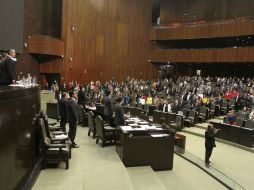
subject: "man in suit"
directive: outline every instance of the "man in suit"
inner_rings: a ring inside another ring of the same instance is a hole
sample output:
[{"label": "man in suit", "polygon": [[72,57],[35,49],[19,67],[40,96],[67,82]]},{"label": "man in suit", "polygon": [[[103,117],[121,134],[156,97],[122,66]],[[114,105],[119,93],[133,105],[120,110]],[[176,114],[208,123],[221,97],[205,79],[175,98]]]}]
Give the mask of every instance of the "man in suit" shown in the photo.
[{"label": "man in suit", "polygon": [[112,126],[113,122],[113,102],[111,96],[111,92],[110,90],[106,90],[106,96],[104,100],[104,106],[105,104],[104,113],[105,119],[108,124]]},{"label": "man in suit", "polygon": [[84,108],[86,103],[86,102],[85,98],[86,100],[85,95],[85,90],[83,86],[80,86],[80,89],[78,93],[78,104],[82,106],[82,108]]},{"label": "man in suit", "polygon": [[67,114],[68,104],[69,94],[65,92],[62,95],[62,96],[58,103],[59,104],[59,108],[60,120],[61,118],[60,122],[60,126],[64,132],[65,130],[66,132],[66,126],[65,128],[67,121]]},{"label": "man in suit", "polygon": [[206,166],[209,166],[210,162],[209,160],[210,158],[214,147],[216,147],[215,140],[215,135],[219,130],[220,129],[215,129],[212,124],[209,124],[206,131],[205,132],[205,146],[206,150],[205,155],[205,160]]},{"label": "man in suit", "polygon": [[124,113],[124,111],[122,105],[123,102],[121,97],[119,97],[116,99],[115,110],[114,125],[116,126],[123,125],[125,124]]},{"label": "man in suit", "polygon": [[68,135],[71,140],[72,144],[72,148],[77,148],[79,147],[75,142],[76,133],[78,121],[78,114],[77,101],[78,97],[77,96],[77,92],[75,91],[70,91],[69,96],[70,94],[70,99],[68,100],[67,113],[67,117],[69,124],[69,133]]},{"label": "man in suit", "polygon": [[16,57],[16,53],[14,49],[11,49],[5,59],[3,63],[2,62],[2,67],[1,80],[0,80],[2,85],[6,85],[15,84],[17,79],[16,72],[16,61],[17,61],[15,57]]}]

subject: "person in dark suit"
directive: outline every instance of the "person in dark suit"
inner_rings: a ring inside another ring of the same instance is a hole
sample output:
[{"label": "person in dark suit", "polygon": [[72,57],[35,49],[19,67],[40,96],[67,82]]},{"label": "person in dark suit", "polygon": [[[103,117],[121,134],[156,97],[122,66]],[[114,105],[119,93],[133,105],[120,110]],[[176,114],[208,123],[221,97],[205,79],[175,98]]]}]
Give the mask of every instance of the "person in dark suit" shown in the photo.
[{"label": "person in dark suit", "polygon": [[60,122],[60,126],[64,132],[65,130],[66,132],[66,126],[65,128],[67,121],[67,114],[68,104],[69,94],[65,92],[62,95],[62,96],[58,103],[59,104],[59,108]]},{"label": "person in dark suit", "polygon": [[78,93],[78,104],[82,106],[82,108],[85,108],[86,100],[85,90],[83,86],[80,86],[80,89]]},{"label": "person in dark suit", "polygon": [[116,99],[115,110],[114,125],[117,126],[123,125],[125,124],[124,113],[123,107],[122,104],[123,102],[121,97],[119,97]]},{"label": "person in dark suit", "polygon": [[70,94],[70,99],[68,100],[67,113],[67,117],[69,125],[69,131],[68,135],[71,140],[73,149],[74,148],[78,148],[79,147],[75,142],[76,133],[78,121],[78,116],[77,99],[77,92],[75,91],[70,91],[69,96]]},{"label": "person in dark suit", "polygon": [[111,97],[111,91],[109,90],[106,91],[106,96],[104,100],[104,106],[105,104],[104,113],[105,119],[108,124],[112,126],[113,122],[113,101]]},{"label": "person in dark suit", "polygon": [[205,132],[205,146],[206,150],[205,155],[205,160],[206,166],[209,166],[210,162],[210,158],[214,147],[216,147],[215,140],[215,134],[220,130],[215,128],[214,128],[212,124],[209,124],[206,131]]},{"label": "person in dark suit", "polygon": [[2,85],[6,85],[15,84],[17,79],[16,72],[16,61],[17,61],[15,57],[16,57],[16,53],[14,49],[11,49],[5,59],[3,63],[2,63],[1,80],[0,80]]}]

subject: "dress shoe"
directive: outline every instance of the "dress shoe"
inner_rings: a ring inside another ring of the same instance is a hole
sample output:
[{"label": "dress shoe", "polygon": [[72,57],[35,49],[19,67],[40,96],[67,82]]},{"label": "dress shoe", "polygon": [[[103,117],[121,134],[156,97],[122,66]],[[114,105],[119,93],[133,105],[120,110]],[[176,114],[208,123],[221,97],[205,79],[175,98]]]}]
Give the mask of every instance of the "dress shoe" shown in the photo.
[{"label": "dress shoe", "polygon": [[75,144],[74,144],[70,147],[75,148],[79,148],[79,145]]}]

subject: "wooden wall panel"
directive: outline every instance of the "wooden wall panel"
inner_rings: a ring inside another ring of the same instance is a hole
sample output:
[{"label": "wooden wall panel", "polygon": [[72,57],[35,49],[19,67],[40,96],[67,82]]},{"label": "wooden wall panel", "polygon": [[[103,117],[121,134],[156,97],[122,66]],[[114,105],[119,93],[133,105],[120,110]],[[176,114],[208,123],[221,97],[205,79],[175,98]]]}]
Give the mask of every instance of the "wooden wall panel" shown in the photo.
[{"label": "wooden wall panel", "polygon": [[[152,6],[152,0],[100,0],[63,0],[63,20],[62,37],[65,42],[65,54],[62,68],[54,68],[49,65],[54,63],[45,64],[43,70],[49,72],[60,72],[65,81],[76,80],[82,82],[86,82],[98,79],[104,81],[112,79],[112,75],[119,81],[123,80],[128,76],[137,78],[152,79],[156,78],[157,74],[157,68],[147,62],[149,47],[149,31],[151,30]],[[75,31],[70,30],[73,25],[75,27]]]},{"label": "wooden wall panel", "polygon": [[149,60],[152,62],[219,62],[254,62],[254,50],[253,46],[248,48],[235,48],[213,49],[199,49],[171,50],[155,50],[150,52],[150,55]]}]

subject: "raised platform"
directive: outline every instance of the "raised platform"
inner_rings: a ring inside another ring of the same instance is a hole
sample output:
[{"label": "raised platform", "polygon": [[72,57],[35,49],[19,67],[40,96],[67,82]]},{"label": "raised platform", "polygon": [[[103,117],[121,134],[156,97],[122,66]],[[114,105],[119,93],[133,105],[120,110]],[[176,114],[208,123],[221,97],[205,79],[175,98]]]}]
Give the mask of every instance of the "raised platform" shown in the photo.
[{"label": "raised platform", "polygon": [[36,149],[36,127],[33,121],[35,116],[40,111],[40,98],[39,87],[26,88],[20,87],[0,86],[0,157],[0,185],[1,189],[29,189],[35,178],[40,170],[39,167]]}]

